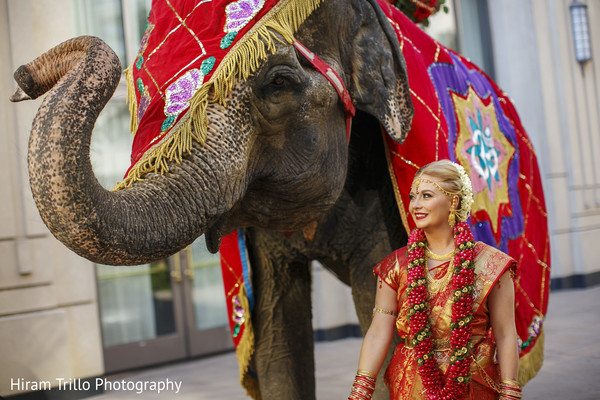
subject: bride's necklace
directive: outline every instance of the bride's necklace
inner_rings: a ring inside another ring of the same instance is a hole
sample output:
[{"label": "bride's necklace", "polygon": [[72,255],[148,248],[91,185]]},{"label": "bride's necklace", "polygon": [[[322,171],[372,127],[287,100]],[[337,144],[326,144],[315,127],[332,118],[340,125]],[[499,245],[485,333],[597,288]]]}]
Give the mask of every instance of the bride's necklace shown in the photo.
[{"label": "bride's necklace", "polygon": [[433,260],[442,261],[448,260],[452,258],[455,252],[455,249],[451,250],[449,253],[441,255],[434,253],[427,247],[425,247],[425,256]]},{"label": "bride's necklace", "polygon": [[451,260],[449,266],[446,266],[446,270],[444,275],[441,279],[436,279],[432,276],[436,273],[428,269],[426,277],[427,281],[427,286],[429,293],[433,294],[437,294],[441,289],[447,288],[451,278],[452,278],[452,272],[454,269],[454,260]]}]

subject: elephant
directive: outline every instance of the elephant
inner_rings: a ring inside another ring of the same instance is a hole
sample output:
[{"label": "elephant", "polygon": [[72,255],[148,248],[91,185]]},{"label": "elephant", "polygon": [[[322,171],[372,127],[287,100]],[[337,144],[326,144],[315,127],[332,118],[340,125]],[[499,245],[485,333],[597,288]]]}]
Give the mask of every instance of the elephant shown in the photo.
[{"label": "elephant", "polygon": [[[36,98],[46,94],[33,123],[29,144],[28,163],[31,189],[41,217],[54,236],[79,255],[99,264],[136,265],[171,256],[204,234],[210,252],[218,251],[222,237],[237,228],[245,228],[255,301],[252,319],[256,346],[252,361],[263,399],[315,399],[313,330],[311,324],[311,261],[316,260],[350,287],[361,329],[364,335],[370,323],[376,285],[371,269],[389,253],[406,244],[407,235],[386,161],[384,134],[401,141],[409,133],[414,112],[405,63],[398,38],[377,0],[326,0],[302,22],[294,36],[340,74],[357,111],[353,119],[349,143],[346,136],[346,116],[332,84],[285,40],[276,41],[273,49],[247,79],[237,79],[225,103],[209,103],[206,112],[206,142],[193,142],[189,151],[163,173],[149,172],[126,188],[112,192],[102,188],[94,176],[88,155],[94,122],[116,88],[121,75],[121,64],[110,48],[97,37],[78,37],[58,46],[14,72],[19,87],[11,101]],[[385,388],[378,387],[377,398],[386,397]]]}]

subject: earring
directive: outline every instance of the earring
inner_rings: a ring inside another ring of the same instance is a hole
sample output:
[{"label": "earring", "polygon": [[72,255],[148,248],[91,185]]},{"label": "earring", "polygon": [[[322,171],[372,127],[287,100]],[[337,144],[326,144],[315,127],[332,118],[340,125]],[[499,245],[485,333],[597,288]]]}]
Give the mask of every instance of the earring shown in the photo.
[{"label": "earring", "polygon": [[454,228],[454,227],[456,223],[456,211],[455,209],[451,209],[448,219],[448,224],[449,222],[450,227]]}]

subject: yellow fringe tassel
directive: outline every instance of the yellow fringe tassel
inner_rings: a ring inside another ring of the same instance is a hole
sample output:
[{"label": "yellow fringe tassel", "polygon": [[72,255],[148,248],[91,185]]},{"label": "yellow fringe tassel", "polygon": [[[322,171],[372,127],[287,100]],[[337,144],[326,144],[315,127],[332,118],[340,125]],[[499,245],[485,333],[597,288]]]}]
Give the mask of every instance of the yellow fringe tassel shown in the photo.
[{"label": "yellow fringe tassel", "polygon": [[133,80],[133,75],[131,71],[132,66],[130,66],[124,70],[125,79],[127,84],[127,93],[126,102],[129,106],[130,118],[130,131],[133,135],[137,131],[138,121],[137,107],[135,91],[135,86]]},{"label": "yellow fringe tassel", "polygon": [[246,390],[246,394],[256,400],[260,400],[261,396],[258,381],[248,373],[248,369],[251,358],[254,352],[254,341],[255,343],[253,328],[250,316],[249,305],[246,291],[244,285],[242,285],[238,297],[240,300],[240,304],[246,313],[245,324],[243,332],[237,347],[236,348],[236,354],[238,361],[240,376],[240,382],[242,386]]},{"label": "yellow fringe tassel", "polygon": [[519,363],[519,383],[523,386],[530,380],[535,377],[541,368],[543,363],[544,353],[543,355],[544,339],[543,327],[532,349],[527,354],[520,358]]},{"label": "yellow fringe tassel", "polygon": [[[206,111],[209,103],[218,103],[225,106],[227,98],[233,89],[237,79],[247,80],[267,57],[269,53],[274,54],[276,41],[282,43],[293,43],[295,33],[299,27],[324,0],[282,0],[246,33],[245,37],[234,45],[218,66],[212,76],[190,100],[190,107],[187,113],[174,127],[170,129],[158,143],[146,151],[142,157],[131,169],[123,181],[117,184],[113,190],[119,190],[131,186],[133,182],[141,180],[143,175],[149,173],[165,173],[169,171],[168,164],[172,162],[180,163],[184,155],[190,152],[193,144],[192,139],[204,145],[207,135]],[[127,99],[131,116],[130,129],[135,135],[138,127],[135,87],[130,66],[125,72],[128,86]]]}]

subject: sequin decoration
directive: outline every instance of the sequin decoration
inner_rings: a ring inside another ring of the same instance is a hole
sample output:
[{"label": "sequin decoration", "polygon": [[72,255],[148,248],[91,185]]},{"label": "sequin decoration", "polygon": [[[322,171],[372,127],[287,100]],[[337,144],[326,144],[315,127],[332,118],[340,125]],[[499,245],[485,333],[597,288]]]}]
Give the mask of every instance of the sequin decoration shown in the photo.
[{"label": "sequin decoration", "polygon": [[230,32],[222,38],[220,45],[221,50],[222,49],[226,49],[230,47],[234,40],[237,34],[237,32]]},{"label": "sequin decoration", "polygon": [[224,31],[228,33],[237,32],[245,27],[262,8],[265,4],[265,0],[239,0],[239,1],[231,3],[225,8],[227,16]]},{"label": "sequin decoration", "polygon": [[161,126],[161,132],[163,132],[170,128],[173,123],[174,123],[176,116],[168,116],[163,122]]},{"label": "sequin decoration", "polygon": [[537,315],[533,317],[533,320],[528,329],[528,339],[524,342],[520,343],[521,350],[523,350],[530,346],[531,342],[538,337],[541,332],[542,327],[544,319]]},{"label": "sequin decoration", "polygon": [[241,304],[240,300],[239,295],[233,297],[232,301],[233,305],[232,319],[235,324],[233,332],[233,336],[236,337],[239,335],[241,327],[245,322],[245,311]]},{"label": "sequin decoration", "polygon": [[176,116],[189,107],[190,101],[193,96],[201,86],[204,80],[204,74],[198,69],[192,69],[187,72],[168,87],[165,92],[166,101],[165,102],[164,112],[167,117],[172,116]]},{"label": "sequin decoration", "polygon": [[145,50],[147,46],[149,37],[151,33],[155,26],[155,25],[147,21],[147,23],[145,31],[143,36],[141,40],[139,54],[142,54]]},{"label": "sequin decoration", "polygon": [[141,69],[145,60],[144,61],[143,53],[145,52],[148,42],[149,37],[154,27],[154,24],[152,24],[147,21],[147,25],[143,36],[141,40],[140,48],[138,53],[138,57],[135,64],[136,67],[139,71]]},{"label": "sequin decoration", "polygon": [[216,58],[211,56],[202,62],[200,69],[203,75],[208,75],[212,70],[215,64],[216,60]]},{"label": "sequin decoration", "polygon": [[144,91],[144,86],[143,82],[141,78],[138,78],[136,82],[136,86],[138,91],[140,95],[143,95]]},{"label": "sequin decoration", "polygon": [[142,118],[147,109],[150,104],[151,98],[150,100],[149,92],[147,87],[143,87],[143,91],[140,95],[139,105],[138,106],[137,114],[138,122]]},{"label": "sequin decoration", "polygon": [[135,64],[137,69],[141,69],[142,65],[143,65],[144,59],[142,55],[140,55],[137,59]]}]

